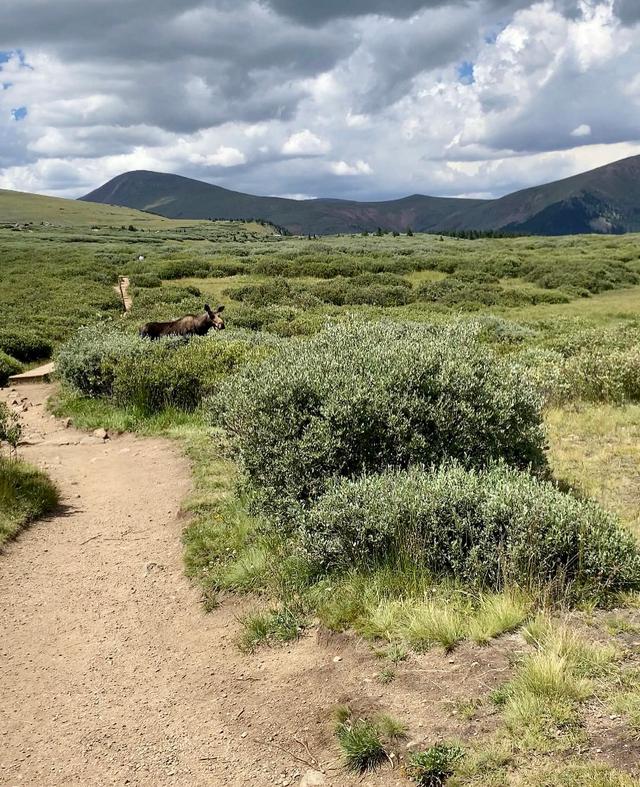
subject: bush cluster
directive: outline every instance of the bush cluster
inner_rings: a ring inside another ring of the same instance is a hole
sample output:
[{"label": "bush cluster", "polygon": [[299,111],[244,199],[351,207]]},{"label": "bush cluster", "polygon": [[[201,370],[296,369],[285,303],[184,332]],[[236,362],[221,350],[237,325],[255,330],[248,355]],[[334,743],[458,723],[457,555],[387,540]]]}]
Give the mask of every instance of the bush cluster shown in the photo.
[{"label": "bush cluster", "polygon": [[23,366],[17,360],[1,350],[0,351],[0,387],[4,386],[8,383],[9,379],[12,375],[20,373],[23,369]]},{"label": "bush cluster", "polygon": [[130,278],[130,282],[132,286],[140,288],[157,288],[162,286],[162,282],[159,276],[149,273],[140,273],[138,274],[133,274]]},{"label": "bush cluster", "polygon": [[500,465],[478,472],[453,463],[432,471],[415,468],[403,473],[391,472],[338,482],[309,509],[298,517],[303,546],[312,559],[327,569],[371,568],[382,562],[417,563],[436,575],[495,589],[514,583],[527,588],[549,583],[564,594],[590,592],[594,594],[640,588],[640,553],[632,534],[621,528],[616,518],[590,502],[584,502],[531,475]]},{"label": "bush cluster", "polygon": [[554,342],[551,348],[528,348],[518,355],[517,359],[541,393],[546,402],[553,405],[575,400],[621,404],[640,401],[640,335],[637,329],[627,329],[623,331],[593,332],[583,332]]},{"label": "bush cluster", "polygon": [[185,338],[171,337],[153,342],[115,328],[100,325],[81,329],[73,340],[62,346],[57,356],[57,373],[65,383],[82,394],[93,397],[112,397],[118,405],[135,407],[146,413],[153,413],[169,407],[192,411],[205,396],[212,392],[221,377],[248,360],[262,357],[276,341],[257,335],[247,335],[243,332],[230,330],[214,336]]},{"label": "bush cluster", "polygon": [[0,332],[0,350],[19,361],[26,362],[48,358],[51,356],[53,348],[51,342],[34,331],[26,329],[2,329]]},{"label": "bush cluster", "polygon": [[433,302],[447,306],[456,306],[469,309],[477,309],[483,306],[494,306],[515,307],[545,303],[567,303],[570,299],[566,294],[555,291],[532,291],[521,288],[505,288],[495,283],[492,276],[477,272],[472,275],[454,275],[444,280],[426,283],[419,288],[417,295],[419,300]]},{"label": "bush cluster", "polygon": [[215,400],[217,418],[235,436],[242,464],[253,487],[259,490],[266,506],[281,511],[287,502],[304,503],[320,495],[333,476],[352,477],[390,467],[403,469],[414,463],[433,464],[455,457],[467,466],[480,467],[500,458],[517,467],[543,467],[545,463],[539,399],[511,366],[478,342],[472,329],[461,325],[440,329],[425,325],[347,322],[331,325],[308,340],[286,342],[277,353],[260,364],[248,366],[221,386]]},{"label": "bush cluster", "polygon": [[332,280],[309,286],[308,291],[320,301],[340,306],[366,304],[380,306],[398,306],[406,304],[416,299],[410,283],[399,276],[388,273],[375,274],[369,273],[347,278],[339,277]]}]

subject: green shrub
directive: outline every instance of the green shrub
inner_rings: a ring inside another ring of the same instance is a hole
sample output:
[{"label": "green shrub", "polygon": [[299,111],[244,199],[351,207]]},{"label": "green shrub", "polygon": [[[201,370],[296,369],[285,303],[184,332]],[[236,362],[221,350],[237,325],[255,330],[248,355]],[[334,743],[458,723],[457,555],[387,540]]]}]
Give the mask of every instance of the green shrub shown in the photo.
[{"label": "green shrub", "polygon": [[225,289],[224,294],[236,301],[241,301],[252,306],[261,307],[277,304],[290,305],[312,305],[314,300],[318,303],[317,299],[305,295],[303,288],[293,286],[284,278],[277,277],[269,281],[261,284],[243,286]]},{"label": "green shrub", "polygon": [[409,757],[409,773],[414,781],[421,787],[442,787],[448,778],[453,775],[456,763],[465,755],[463,751],[459,746],[443,744],[437,744],[423,752],[416,752]]},{"label": "green shrub", "polygon": [[132,334],[127,334],[107,324],[99,324],[81,328],[76,335],[59,349],[56,359],[56,368],[58,376],[71,387],[87,396],[111,396],[117,367],[125,358],[140,357],[149,343]]},{"label": "green shrub", "polygon": [[158,275],[147,273],[141,273],[139,274],[135,274],[130,277],[130,282],[132,286],[140,288],[157,288],[162,286],[162,281]]},{"label": "green shrub", "polygon": [[47,358],[51,356],[52,350],[52,345],[50,341],[34,332],[26,329],[12,330],[4,329],[0,331],[0,350],[19,361],[27,362]]},{"label": "green shrub", "polygon": [[202,398],[212,392],[221,377],[242,364],[265,356],[277,343],[277,339],[241,331],[230,330],[212,335],[187,339],[180,337],[170,337],[152,342],[107,325],[98,325],[81,329],[76,336],[62,347],[57,356],[57,370],[61,379],[72,388],[88,396],[99,397],[113,397],[118,405],[138,407],[147,414],[171,407],[189,411],[198,406]]},{"label": "green shrub", "polygon": [[9,446],[10,452],[15,453],[22,433],[22,426],[18,414],[3,402],[0,402],[0,448],[4,442]]},{"label": "green shrub", "polygon": [[452,456],[469,466],[481,466],[500,458],[518,467],[545,466],[539,399],[512,367],[478,342],[472,329],[461,325],[439,329],[426,325],[347,322],[333,325],[305,341],[290,340],[262,364],[250,366],[222,385],[215,399],[216,416],[235,438],[244,469],[254,489],[260,490],[264,502],[306,501],[319,495],[333,476],[352,477],[390,467],[403,468],[416,463],[430,465]]},{"label": "green shrub", "polygon": [[466,583],[498,589],[511,583],[535,589],[552,583],[557,592],[595,594],[640,588],[640,552],[632,535],[621,527],[616,517],[590,502],[581,501],[528,474],[499,465],[477,473],[454,463],[429,472],[415,467],[407,472],[391,472],[338,482],[307,511],[298,516],[302,547],[312,560],[326,569],[370,568],[381,562],[417,563],[437,576],[447,576]]},{"label": "green shrub", "polygon": [[578,393],[581,399],[593,402],[601,401],[619,403],[631,401],[640,401],[640,346],[637,345],[628,349],[617,349],[613,350],[594,348],[586,348],[583,352],[568,359],[564,365],[564,378],[569,390],[574,394]]},{"label": "green shrub", "polygon": [[153,413],[171,406],[189,412],[197,407],[204,396],[211,394],[221,377],[256,355],[256,349],[241,341],[217,340],[221,337],[217,336],[193,337],[188,341],[175,337],[147,344],[143,352],[124,356],[120,360],[115,371],[113,386],[113,399],[120,405],[132,405],[147,413]]},{"label": "green shrub", "polygon": [[329,303],[336,305],[359,304],[367,304],[381,306],[397,306],[409,303],[414,299],[411,284],[400,277],[392,274],[373,274],[369,273],[349,278],[339,278],[309,286],[309,292],[322,302]]},{"label": "green shrub", "polygon": [[496,283],[497,278],[479,271],[472,272],[456,271],[454,275],[444,280],[426,283],[419,288],[417,295],[419,300],[438,303],[447,306],[457,306],[468,309],[478,309],[484,306],[493,306],[516,307],[540,303],[568,303],[570,299],[565,293],[554,291],[533,291],[520,288],[505,288]]},{"label": "green shrub", "polygon": [[161,265],[157,273],[161,279],[175,279],[195,277],[198,270],[203,267],[202,260],[171,260]]},{"label": "green shrub", "polygon": [[622,344],[615,337],[607,338],[582,336],[579,344],[570,343],[559,346],[559,350],[540,348],[529,348],[517,356],[517,362],[522,365],[533,384],[537,387],[547,404],[561,404],[575,399],[592,402],[607,402],[621,404],[640,401],[640,344],[632,338],[627,347]]},{"label": "green shrub", "polygon": [[0,351],[0,387],[5,386],[8,382],[10,377],[23,371],[23,366],[17,360],[1,350]]},{"label": "green shrub", "polygon": [[224,262],[215,261],[211,263],[212,267],[208,272],[208,276],[214,278],[220,278],[229,277],[242,274],[246,271],[246,267],[245,263],[235,262],[224,263]]},{"label": "green shrub", "polygon": [[365,719],[350,719],[338,724],[336,733],[347,767],[351,770],[362,773],[372,770],[379,766],[388,758],[382,742],[380,731],[375,723]]}]

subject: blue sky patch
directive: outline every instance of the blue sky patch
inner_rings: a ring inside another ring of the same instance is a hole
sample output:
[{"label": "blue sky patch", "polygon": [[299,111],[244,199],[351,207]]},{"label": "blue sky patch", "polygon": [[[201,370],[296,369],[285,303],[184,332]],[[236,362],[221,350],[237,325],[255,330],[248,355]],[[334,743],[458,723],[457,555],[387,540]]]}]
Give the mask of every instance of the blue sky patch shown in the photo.
[{"label": "blue sky patch", "polygon": [[459,81],[464,84],[469,85],[475,83],[474,70],[474,64],[465,60],[463,63],[459,65],[457,69]]},{"label": "blue sky patch", "polygon": [[16,121],[21,121],[27,116],[28,112],[26,105],[21,107],[15,108],[11,110],[11,117]]}]

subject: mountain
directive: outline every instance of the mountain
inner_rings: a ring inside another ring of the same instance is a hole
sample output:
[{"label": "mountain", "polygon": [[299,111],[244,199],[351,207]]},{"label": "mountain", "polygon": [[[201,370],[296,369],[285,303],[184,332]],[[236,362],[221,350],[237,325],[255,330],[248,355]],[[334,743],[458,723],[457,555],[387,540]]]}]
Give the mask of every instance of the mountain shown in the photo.
[{"label": "mountain", "polygon": [[170,218],[206,218],[223,219],[260,218],[282,227],[295,234],[319,234],[352,233],[364,230],[375,231],[378,226],[393,230],[404,231],[408,226],[424,231],[443,226],[448,216],[462,208],[472,208],[481,204],[482,200],[472,200],[415,195],[393,201],[373,202],[361,202],[333,199],[296,200],[274,197],[253,196],[180,176],[146,171],[136,171],[121,174],[80,200],[127,206],[157,213]]},{"label": "mountain", "polygon": [[452,229],[503,229],[523,233],[552,235],[586,233],[618,233],[640,230],[640,156],[633,156],[566,179],[512,193],[496,200],[487,201],[470,212],[462,210],[449,218]]},{"label": "mountain", "polygon": [[145,171],[129,172],[119,175],[80,200],[130,207],[152,212],[171,218],[190,219],[221,218],[231,219],[254,218],[265,219],[296,234],[328,234],[373,231],[379,226],[391,230],[403,231],[409,226],[416,231],[479,230],[500,230],[528,234],[554,235],[584,233],[619,233],[640,230],[640,156],[634,156],[572,177],[516,192],[494,200],[481,200],[424,196],[418,194],[395,200],[376,202],[362,202],[332,199],[297,200],[249,195],[181,176]]}]

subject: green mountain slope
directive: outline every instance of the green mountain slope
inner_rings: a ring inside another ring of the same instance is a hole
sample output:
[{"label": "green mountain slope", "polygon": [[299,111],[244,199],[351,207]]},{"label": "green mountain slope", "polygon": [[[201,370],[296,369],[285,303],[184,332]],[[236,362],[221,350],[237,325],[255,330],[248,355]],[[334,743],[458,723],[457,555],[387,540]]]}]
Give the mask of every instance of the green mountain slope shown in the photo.
[{"label": "green mountain slope", "polygon": [[466,200],[415,195],[397,200],[381,202],[359,202],[329,199],[299,200],[249,195],[180,176],[146,171],[133,171],[118,176],[81,199],[87,201],[121,205],[153,211],[172,218],[259,218],[287,228],[290,232],[303,233],[332,234],[342,232],[374,231],[378,226],[404,231],[408,225],[417,230],[427,230],[439,227],[452,212],[461,208],[471,208],[481,204],[482,200]]},{"label": "green mountain slope", "polygon": [[627,232],[640,230],[640,155],[615,162],[575,176],[513,193],[476,207],[471,211],[461,210],[451,217],[451,229],[492,229],[503,228],[535,234],[568,234],[588,232]]}]

